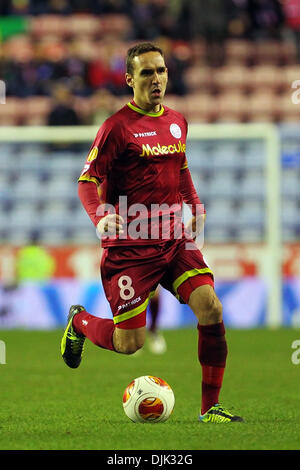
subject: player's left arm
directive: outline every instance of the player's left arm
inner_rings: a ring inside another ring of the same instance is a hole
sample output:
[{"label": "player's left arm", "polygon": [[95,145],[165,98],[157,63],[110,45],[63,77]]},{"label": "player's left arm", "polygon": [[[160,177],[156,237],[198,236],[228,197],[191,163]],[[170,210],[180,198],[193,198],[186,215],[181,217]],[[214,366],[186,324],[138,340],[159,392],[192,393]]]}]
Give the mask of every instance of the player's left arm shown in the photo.
[{"label": "player's left arm", "polygon": [[[188,167],[187,156],[184,153],[182,163],[180,171],[180,186],[179,190],[183,200],[186,204],[190,206],[192,214],[192,218],[188,223],[186,227],[186,232],[192,236],[194,240],[203,231],[206,215],[206,211],[204,205],[201,201],[198,195],[192,180],[191,174]],[[184,139],[186,139],[188,131],[188,124],[185,118],[183,118],[183,126],[185,129],[185,134]]]},{"label": "player's left arm", "polygon": [[184,202],[191,208],[192,214],[192,218],[188,223],[186,227],[187,233],[191,233],[194,239],[202,232],[204,226],[206,215],[206,211],[203,204],[201,202],[193,183],[190,171],[186,163],[185,163],[180,172],[180,193]]}]

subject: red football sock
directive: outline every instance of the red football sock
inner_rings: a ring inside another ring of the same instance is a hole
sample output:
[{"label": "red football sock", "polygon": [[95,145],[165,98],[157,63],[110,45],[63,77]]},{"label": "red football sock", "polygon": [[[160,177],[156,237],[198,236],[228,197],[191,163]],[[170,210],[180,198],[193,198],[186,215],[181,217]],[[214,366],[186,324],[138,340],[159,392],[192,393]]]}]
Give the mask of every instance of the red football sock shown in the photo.
[{"label": "red football sock", "polygon": [[218,403],[220,390],[222,385],[224,372],[226,363],[227,351],[227,345],[225,337],[225,330],[223,320],[222,322],[210,325],[198,325],[198,356],[202,369],[202,395],[201,414],[203,414],[212,406]]},{"label": "red football sock", "polygon": [[81,311],[81,312],[75,315],[73,319],[73,327],[77,333],[85,336],[96,345],[102,348],[114,351],[113,338],[113,334],[115,327],[113,320],[109,319],[105,319],[94,316],[85,311]]}]

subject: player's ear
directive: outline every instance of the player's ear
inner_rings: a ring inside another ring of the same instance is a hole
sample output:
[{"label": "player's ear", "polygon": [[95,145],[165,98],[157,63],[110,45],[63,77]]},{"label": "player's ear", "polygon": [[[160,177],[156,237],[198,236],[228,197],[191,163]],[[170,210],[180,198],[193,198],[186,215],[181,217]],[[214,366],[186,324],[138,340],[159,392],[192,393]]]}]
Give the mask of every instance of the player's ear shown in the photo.
[{"label": "player's ear", "polygon": [[125,73],[125,79],[128,86],[133,88],[134,86],[134,81],[132,75],[128,73]]}]

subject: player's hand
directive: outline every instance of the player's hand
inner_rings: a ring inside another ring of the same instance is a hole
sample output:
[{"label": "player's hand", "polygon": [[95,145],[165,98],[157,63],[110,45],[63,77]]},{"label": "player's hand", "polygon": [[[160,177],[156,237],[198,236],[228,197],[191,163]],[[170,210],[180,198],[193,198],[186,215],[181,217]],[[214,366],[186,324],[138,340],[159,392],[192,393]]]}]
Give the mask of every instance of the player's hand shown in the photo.
[{"label": "player's hand", "polygon": [[101,219],[97,225],[97,230],[101,237],[104,236],[115,236],[116,234],[120,234],[124,233],[123,226],[124,220],[121,215],[115,214],[109,214],[107,215]]},{"label": "player's hand", "polygon": [[206,215],[207,214],[201,214],[197,216],[193,216],[186,226],[186,233],[194,240],[203,232],[204,226]]}]

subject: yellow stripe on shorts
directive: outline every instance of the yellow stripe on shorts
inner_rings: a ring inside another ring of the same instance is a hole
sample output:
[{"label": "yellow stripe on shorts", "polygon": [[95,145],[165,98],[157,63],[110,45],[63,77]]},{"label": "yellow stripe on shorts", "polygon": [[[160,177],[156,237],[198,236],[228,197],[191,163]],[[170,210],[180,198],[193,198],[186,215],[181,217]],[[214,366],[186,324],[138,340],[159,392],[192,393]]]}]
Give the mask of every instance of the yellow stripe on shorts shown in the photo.
[{"label": "yellow stripe on shorts", "polygon": [[154,295],[156,291],[152,291],[149,296],[142,304],[138,306],[133,309],[118,315],[113,318],[114,324],[117,324],[132,318],[138,315],[144,311],[147,307],[150,300]]},{"label": "yellow stripe on shorts", "polygon": [[176,295],[178,294],[177,291],[181,284],[188,279],[195,276],[199,274],[204,274],[209,273],[213,275],[213,273],[211,269],[207,267],[208,268],[203,268],[201,269],[195,268],[191,270],[185,272],[181,275],[173,282],[172,286],[174,291]]}]

